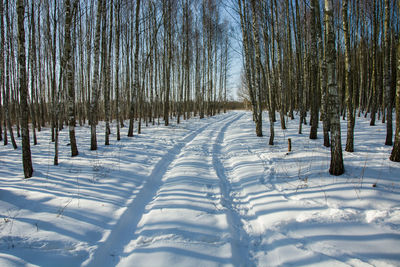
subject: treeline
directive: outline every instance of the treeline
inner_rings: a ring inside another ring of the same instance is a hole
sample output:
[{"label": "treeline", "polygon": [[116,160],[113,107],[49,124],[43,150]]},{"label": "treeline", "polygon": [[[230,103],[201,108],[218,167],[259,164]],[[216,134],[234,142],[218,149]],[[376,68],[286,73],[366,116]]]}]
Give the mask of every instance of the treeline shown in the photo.
[{"label": "treeline", "polygon": [[[0,137],[6,146],[10,139],[16,149],[14,130],[23,140],[23,157],[25,177],[31,177],[33,171],[30,153],[30,139],[35,146],[37,142],[36,134],[45,126],[51,126],[51,138],[55,145],[54,164],[58,164],[58,132],[68,125],[72,156],[79,155],[75,134],[75,125],[91,124],[91,150],[97,150],[96,126],[99,121],[105,121],[105,145],[109,144],[111,121],[117,121],[116,138],[120,141],[120,128],[128,126],[128,137],[141,130],[142,124],[169,123],[170,117],[175,116],[178,123],[193,116],[211,116],[226,109],[230,45],[229,35],[230,27],[228,20],[224,19],[219,1],[163,0],[130,1],[126,0],[65,0],[61,1],[43,0],[0,0]],[[130,125],[123,125],[127,119]]]},{"label": "treeline", "polygon": [[311,117],[309,138],[316,139],[319,122],[322,121],[324,146],[331,146],[331,159],[330,174],[340,175],[344,172],[340,128],[340,116],[348,120],[345,151],[354,152],[354,128],[356,116],[370,116],[371,126],[375,125],[379,119],[387,125],[386,145],[393,145],[393,134],[392,112],[396,105],[396,127],[395,144],[390,159],[394,161],[400,161],[400,148],[399,141],[400,120],[399,116],[400,78],[399,46],[400,4],[398,0],[343,0],[339,1],[327,0],[273,0],[267,1],[245,0],[236,0],[237,10],[239,15],[243,42],[244,64],[243,84],[252,107],[257,136],[262,136],[262,111],[264,107],[269,110],[270,132],[269,144],[274,145],[274,133],[275,111],[280,113],[280,126],[285,129],[285,115],[293,118],[296,110],[300,117],[299,131],[300,135],[308,111]]}]

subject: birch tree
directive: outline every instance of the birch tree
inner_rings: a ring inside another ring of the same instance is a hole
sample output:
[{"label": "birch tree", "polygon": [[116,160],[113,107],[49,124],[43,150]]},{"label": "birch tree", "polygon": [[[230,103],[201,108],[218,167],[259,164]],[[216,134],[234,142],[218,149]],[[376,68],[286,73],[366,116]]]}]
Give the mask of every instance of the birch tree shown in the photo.
[{"label": "birch tree", "polygon": [[120,33],[121,29],[120,22],[121,21],[120,16],[121,4],[121,0],[117,0],[116,2],[115,13],[115,25],[114,23],[115,29],[115,66],[115,97],[116,113],[117,141],[121,140],[120,139],[120,99],[119,84],[119,80],[120,52]]},{"label": "birch tree", "polygon": [[103,10],[104,2],[106,0],[99,0],[98,2],[96,18],[96,28],[94,44],[94,63],[93,70],[92,93],[92,97],[90,107],[90,115],[91,137],[91,150],[97,150],[97,144],[96,127],[98,118],[97,117],[98,108],[99,88],[99,64],[100,56],[99,58],[100,50],[100,38],[102,18],[102,13],[106,11]]},{"label": "birch tree", "polygon": [[[103,63],[104,75],[104,101],[105,123],[105,145],[109,145],[109,137],[111,133],[110,125],[111,117],[111,101],[110,96],[111,98],[112,84],[111,80],[112,72],[112,67],[111,60],[113,36],[113,1],[111,0],[110,3],[109,21],[108,44],[108,52],[107,49],[107,45],[104,46],[103,60],[104,64]],[[104,12],[104,16],[105,14],[107,12]]]},{"label": "birch tree", "polygon": [[[396,98],[395,96],[396,104],[396,118],[395,139],[393,147],[390,158],[391,161],[400,162],[400,42],[398,42],[397,45],[397,75],[396,94]],[[398,14],[400,14],[400,1],[398,1]]]},{"label": "birch tree", "polygon": [[28,118],[29,110],[27,99],[28,95],[27,80],[26,66],[25,43],[25,27],[24,23],[25,11],[25,5],[23,0],[17,0],[16,4],[18,21],[18,50],[19,82],[21,118],[22,144],[22,157],[24,174],[25,178],[30,178],[33,174],[33,168],[32,163],[30,146]]},{"label": "birch tree", "polygon": [[393,140],[392,112],[393,108],[391,96],[392,89],[391,86],[391,78],[390,57],[391,59],[390,52],[390,29],[389,25],[390,19],[390,13],[389,0],[385,0],[385,9],[384,32],[384,64],[383,62],[384,72],[383,70],[384,76],[385,99],[386,105],[386,114],[387,118],[386,123],[386,136],[385,145],[393,145],[392,138]]},{"label": "birch tree", "polygon": [[262,122],[258,120],[259,118],[258,114],[259,114],[257,102],[257,97],[256,88],[253,82],[254,72],[252,55],[250,53],[250,39],[247,19],[248,15],[246,4],[245,0],[238,0],[239,11],[241,28],[242,32],[243,39],[244,65],[249,94],[253,112],[253,119],[256,125],[256,136],[262,136],[262,128],[260,125]]},{"label": "birch tree", "polygon": [[71,152],[72,157],[76,156],[79,154],[76,141],[75,132],[75,125],[76,121],[75,116],[75,97],[74,68],[73,51],[71,43],[71,36],[72,20],[74,16],[74,12],[77,8],[77,0],[74,1],[73,8],[70,1],[71,0],[65,0],[65,4],[66,14],[65,18],[64,41],[64,49],[63,60],[62,64],[65,68],[67,90],[68,94],[68,119],[69,133]]},{"label": "birch tree", "polygon": [[253,36],[255,49],[256,59],[256,66],[255,70],[256,74],[256,90],[255,88],[256,93],[257,103],[256,126],[256,132],[257,136],[261,137],[262,135],[262,100],[261,77],[261,70],[262,66],[261,57],[260,47],[259,28],[257,12],[257,8],[255,0],[251,0],[252,18]]},{"label": "birch tree", "polygon": [[344,173],[343,157],[342,153],[341,138],[340,124],[339,101],[337,86],[336,69],[336,58],[335,36],[333,20],[333,0],[325,0],[325,29],[327,36],[326,53],[327,79],[327,83],[329,95],[329,108],[328,110],[330,119],[331,139],[331,159],[329,172],[333,175],[340,175]]},{"label": "birch tree", "polygon": [[172,4],[170,0],[163,1],[163,18],[164,34],[163,69],[163,74],[164,96],[164,109],[163,114],[165,127],[169,125],[170,96],[171,83],[170,82],[171,69],[172,53],[172,17],[171,19],[172,13]]},{"label": "birch tree", "polygon": [[342,5],[343,29],[344,34],[345,50],[345,89],[347,108],[347,135],[346,146],[345,150],[348,152],[354,152],[354,128],[355,122],[353,106],[353,89],[351,65],[350,44],[350,37],[348,21],[348,0],[343,0]]},{"label": "birch tree", "polygon": [[310,117],[311,122],[310,135],[309,134],[310,139],[317,139],[318,117],[318,93],[317,89],[318,85],[318,62],[317,64],[318,54],[317,37],[316,35],[317,33],[316,16],[320,16],[317,13],[317,5],[319,6],[319,0],[312,0],[311,3],[311,56],[311,87],[310,91],[311,119]]},{"label": "birch tree", "polygon": [[[6,120],[7,115],[6,114],[7,110],[5,106],[6,101],[5,98],[4,74],[5,68],[4,69],[5,59],[5,45],[4,22],[4,9],[3,2],[4,1],[0,0],[0,53],[0,95],[2,95],[3,99],[3,105],[1,105],[1,96],[0,99],[0,103],[1,107],[0,112],[0,141],[4,140],[4,145],[7,145],[8,141],[7,134],[7,118]],[[4,130],[4,139],[3,137],[3,128]],[[4,128],[1,127],[4,125]]]},{"label": "birch tree", "polygon": [[[11,94],[11,81],[10,83],[11,77],[11,58],[13,54],[12,50],[13,50],[11,30],[9,10],[9,4],[8,0],[5,0],[5,7],[6,13],[5,17],[7,25],[7,45],[3,47],[6,49],[5,53],[6,59],[5,65],[7,70],[5,72],[5,85],[4,83],[5,89],[4,104],[5,114],[7,126],[10,136],[11,141],[14,149],[17,149],[17,145],[15,139],[11,121],[12,113],[11,111],[12,107],[10,104]],[[6,144],[7,139],[4,137],[4,144]],[[3,23],[4,25],[4,20]]]},{"label": "birch tree", "polygon": [[371,87],[372,85],[371,94],[371,117],[370,124],[371,126],[375,126],[377,108],[378,94],[378,88],[377,90],[378,82],[378,75],[377,73],[378,69],[377,64],[378,58],[377,54],[378,46],[377,41],[378,43],[378,30],[377,5],[377,1],[373,1],[373,24],[372,35],[373,33],[372,40],[372,76]]},{"label": "birch tree", "polygon": [[130,120],[129,125],[128,136],[131,137],[133,136],[133,126],[134,118],[133,120],[134,112],[134,106],[136,103],[135,98],[135,94],[138,93],[140,84],[139,77],[139,42],[139,29],[140,7],[140,0],[136,0],[135,17],[135,42],[134,63],[134,83],[133,81],[134,91],[131,95]]}]

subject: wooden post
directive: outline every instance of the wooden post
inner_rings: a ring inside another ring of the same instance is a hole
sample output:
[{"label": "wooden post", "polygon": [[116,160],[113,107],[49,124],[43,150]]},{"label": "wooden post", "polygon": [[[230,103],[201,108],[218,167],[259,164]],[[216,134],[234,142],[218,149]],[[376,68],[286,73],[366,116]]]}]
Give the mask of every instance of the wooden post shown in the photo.
[{"label": "wooden post", "polygon": [[292,145],[291,140],[291,138],[288,138],[288,152],[291,152]]}]

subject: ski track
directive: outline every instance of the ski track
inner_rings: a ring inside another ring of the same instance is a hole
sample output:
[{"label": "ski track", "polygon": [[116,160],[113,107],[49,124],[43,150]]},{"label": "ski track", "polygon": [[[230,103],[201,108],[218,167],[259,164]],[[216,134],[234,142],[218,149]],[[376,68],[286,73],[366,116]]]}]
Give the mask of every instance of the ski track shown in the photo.
[{"label": "ski track", "polygon": [[221,201],[222,206],[225,208],[225,211],[229,225],[229,229],[231,234],[231,239],[232,255],[235,263],[239,266],[256,266],[250,259],[249,250],[250,238],[245,230],[239,214],[234,204],[233,194],[233,190],[223,164],[221,161],[220,156],[222,153],[221,143],[222,144],[228,127],[243,116],[243,114],[240,116],[224,125],[218,134],[217,138],[213,146],[213,152],[212,156],[213,166],[220,181],[219,181],[222,196]]},{"label": "ski track", "polygon": [[[223,141],[224,133],[231,124],[241,118],[244,114],[231,113],[220,121],[212,121],[191,133],[175,144],[158,162],[138,193],[118,220],[105,240],[99,246],[90,257],[83,265],[86,266],[104,266],[109,263],[114,265],[122,259],[117,256],[123,254],[124,247],[137,236],[132,234],[136,230],[141,219],[146,212],[146,208],[153,200],[157,199],[157,194],[163,186],[163,178],[171,166],[173,162],[179,161],[179,155],[184,148],[190,145],[195,138],[202,135],[207,129],[213,126],[220,126],[218,130],[208,131],[212,134],[219,134],[212,146],[212,165],[219,179],[220,190],[222,195],[220,201],[226,214],[231,235],[230,240],[233,259],[223,261],[212,257],[208,260],[214,260],[226,263],[234,264],[238,263],[241,266],[249,266],[249,261],[244,242],[249,242],[238,215],[234,210],[230,193],[231,188],[228,180],[223,170],[223,165],[217,156],[222,152],[219,143]],[[211,194],[206,194],[210,198],[216,198]],[[238,236],[237,230],[239,230],[240,236]]]}]

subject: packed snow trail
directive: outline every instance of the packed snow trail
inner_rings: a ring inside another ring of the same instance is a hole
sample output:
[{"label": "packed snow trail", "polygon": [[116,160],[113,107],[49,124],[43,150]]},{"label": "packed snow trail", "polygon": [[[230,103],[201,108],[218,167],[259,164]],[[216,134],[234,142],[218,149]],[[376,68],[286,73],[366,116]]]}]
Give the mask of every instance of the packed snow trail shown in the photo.
[{"label": "packed snow trail", "polygon": [[229,177],[227,175],[224,165],[221,160],[223,154],[221,146],[224,140],[225,134],[227,129],[231,124],[232,123],[225,124],[218,134],[217,138],[213,146],[212,160],[213,166],[219,179],[221,194],[221,203],[225,208],[230,230],[232,241],[231,240],[232,254],[234,258],[234,263],[239,266],[252,266],[253,264],[250,260],[249,250],[250,238],[243,227],[239,212],[235,206]]},{"label": "packed snow trail", "polygon": [[252,266],[248,254],[242,233],[240,220],[232,207],[228,182],[223,172],[223,166],[219,160],[221,152],[218,143],[220,143],[228,126],[241,118],[243,114],[233,113],[219,121],[209,124],[190,134],[172,148],[157,164],[143,187],[123,214],[114,228],[109,235],[92,256],[88,266],[96,266],[119,263],[120,266],[145,265],[149,258],[153,260],[159,258],[161,262],[153,261],[152,265],[169,266],[173,264],[188,264],[195,261],[196,266],[205,265],[225,265]]}]

